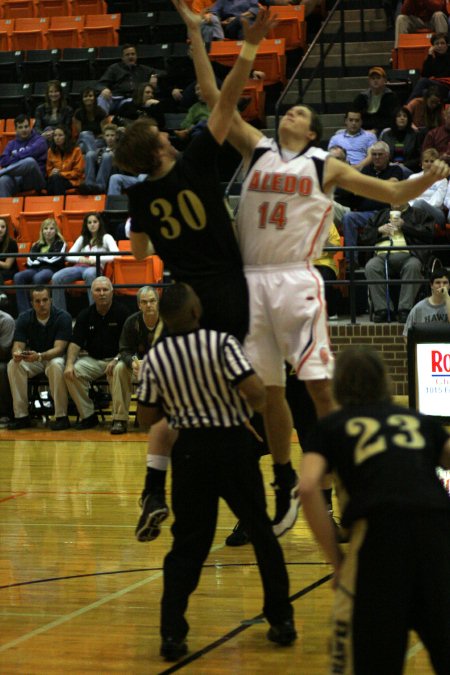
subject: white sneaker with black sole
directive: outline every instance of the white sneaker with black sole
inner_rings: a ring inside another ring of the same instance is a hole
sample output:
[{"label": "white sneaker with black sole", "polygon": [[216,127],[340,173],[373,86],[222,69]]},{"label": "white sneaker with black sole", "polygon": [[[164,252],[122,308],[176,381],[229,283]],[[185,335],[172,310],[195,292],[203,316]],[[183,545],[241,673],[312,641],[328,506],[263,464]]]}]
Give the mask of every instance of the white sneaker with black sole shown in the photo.
[{"label": "white sneaker with black sole", "polygon": [[276,483],[272,484],[275,490],[276,510],[275,516],[272,522],[273,530],[276,537],[280,537],[293,527],[297,519],[298,513],[300,507],[299,484],[297,474],[294,474],[294,484],[289,488],[282,488]]},{"label": "white sneaker with black sole", "polygon": [[141,542],[148,542],[152,541],[158,537],[160,533],[160,526],[163,521],[166,520],[169,514],[169,508],[165,502],[164,495],[147,493],[141,500],[142,511],[135,530],[136,539]]}]

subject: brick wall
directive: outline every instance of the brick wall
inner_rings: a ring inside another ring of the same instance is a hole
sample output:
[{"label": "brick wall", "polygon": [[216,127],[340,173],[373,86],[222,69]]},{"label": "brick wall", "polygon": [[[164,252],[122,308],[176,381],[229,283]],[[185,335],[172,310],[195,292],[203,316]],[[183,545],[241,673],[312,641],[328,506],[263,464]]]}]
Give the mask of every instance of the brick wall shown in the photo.
[{"label": "brick wall", "polygon": [[393,383],[394,395],[407,395],[408,391],[407,382],[408,378],[407,371],[407,363],[406,344],[402,335],[404,325],[399,323],[383,324],[356,324],[334,325],[330,322],[329,327],[331,341],[333,349],[336,354],[342,349],[350,345],[359,345],[366,344],[371,345],[381,352],[386,363]]}]

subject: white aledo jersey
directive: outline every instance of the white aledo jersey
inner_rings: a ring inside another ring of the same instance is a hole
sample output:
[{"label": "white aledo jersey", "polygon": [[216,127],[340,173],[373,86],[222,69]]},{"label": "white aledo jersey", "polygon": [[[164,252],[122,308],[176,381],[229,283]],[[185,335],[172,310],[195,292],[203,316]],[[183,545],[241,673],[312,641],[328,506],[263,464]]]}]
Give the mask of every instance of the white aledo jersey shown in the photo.
[{"label": "white aledo jersey", "polygon": [[237,219],[238,238],[244,265],[249,266],[276,265],[310,261],[319,257],[327,239],[332,221],[332,194],[325,194],[322,189],[322,179],[327,153],[319,148],[311,147],[304,153],[287,160],[283,159],[278,146],[274,140],[263,137],[255,148],[248,173],[243,183]]}]

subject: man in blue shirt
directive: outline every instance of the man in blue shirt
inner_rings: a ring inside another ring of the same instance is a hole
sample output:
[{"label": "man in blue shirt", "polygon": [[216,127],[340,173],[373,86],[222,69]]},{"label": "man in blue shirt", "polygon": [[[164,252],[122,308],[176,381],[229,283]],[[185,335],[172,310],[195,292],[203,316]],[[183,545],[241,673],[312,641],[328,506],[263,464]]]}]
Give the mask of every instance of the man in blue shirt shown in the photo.
[{"label": "man in blue shirt", "polygon": [[338,130],[331,138],[328,145],[328,150],[336,146],[344,148],[347,154],[347,162],[359,170],[371,162],[369,149],[377,140],[376,136],[371,132],[362,129],[362,117],[361,112],[348,110],[345,116],[345,129]]}]

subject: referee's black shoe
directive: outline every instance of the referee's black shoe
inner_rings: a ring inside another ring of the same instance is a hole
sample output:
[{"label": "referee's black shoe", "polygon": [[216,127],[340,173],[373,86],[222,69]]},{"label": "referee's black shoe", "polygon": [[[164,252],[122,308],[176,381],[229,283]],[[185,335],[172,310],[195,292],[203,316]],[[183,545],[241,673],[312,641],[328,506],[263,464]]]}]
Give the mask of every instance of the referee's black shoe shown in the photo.
[{"label": "referee's black shoe", "polygon": [[296,521],[300,507],[299,484],[297,474],[293,472],[291,484],[281,486],[277,483],[272,484],[275,490],[276,509],[275,516],[272,522],[273,530],[276,537],[280,537],[293,527]]},{"label": "referee's black shoe", "polygon": [[286,620],[278,624],[272,625],[267,634],[267,638],[271,641],[278,644],[282,646],[288,646],[292,644],[297,638],[297,633],[294,624],[292,620]]},{"label": "referee's black shoe", "polygon": [[148,493],[142,495],[141,502],[142,511],[135,530],[136,539],[141,542],[148,542],[152,541],[158,537],[161,531],[160,526],[163,521],[169,516],[169,509],[165,501],[164,493]]},{"label": "referee's black shoe", "polygon": [[163,638],[161,645],[160,654],[166,661],[176,661],[187,654],[188,650],[187,644],[184,639],[178,641],[170,637],[166,637],[168,638]]}]

